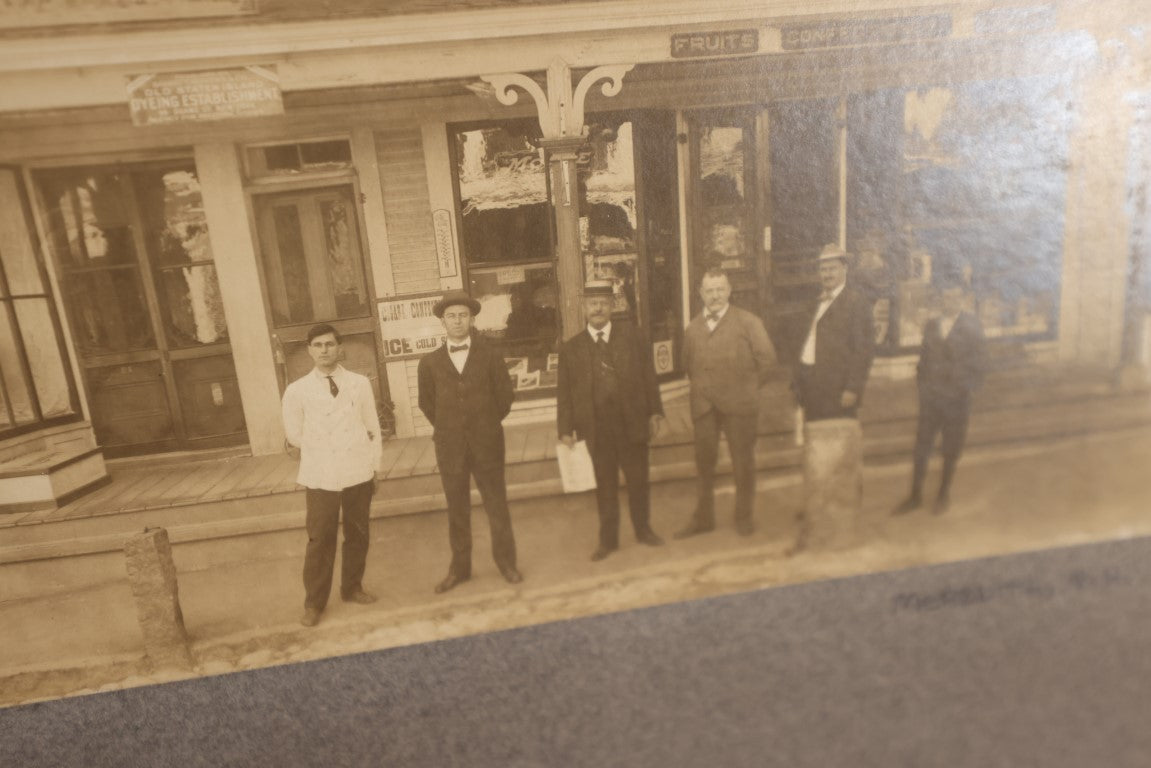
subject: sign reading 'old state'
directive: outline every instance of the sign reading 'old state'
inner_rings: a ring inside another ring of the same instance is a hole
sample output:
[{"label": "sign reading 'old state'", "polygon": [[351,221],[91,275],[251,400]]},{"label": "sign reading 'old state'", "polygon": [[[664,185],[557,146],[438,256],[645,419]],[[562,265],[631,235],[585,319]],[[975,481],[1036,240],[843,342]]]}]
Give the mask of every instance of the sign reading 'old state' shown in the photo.
[{"label": "sign reading 'old state'", "polygon": [[756,53],[759,48],[759,38],[758,31],[754,29],[709,31],[673,34],[671,38],[671,54],[673,58],[689,58],[745,54]]},{"label": "sign reading 'old state'", "polygon": [[180,73],[163,73],[137,76],[130,79],[127,86],[132,121],[135,126],[145,126],[283,114],[282,94],[274,65]]}]

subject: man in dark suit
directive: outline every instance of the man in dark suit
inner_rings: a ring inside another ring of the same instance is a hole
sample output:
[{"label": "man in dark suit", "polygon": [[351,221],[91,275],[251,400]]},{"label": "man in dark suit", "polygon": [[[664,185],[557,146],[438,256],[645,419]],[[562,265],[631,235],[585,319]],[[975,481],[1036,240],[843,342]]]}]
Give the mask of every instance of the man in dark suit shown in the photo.
[{"label": "man in dark suit", "polygon": [[419,407],[434,427],[433,437],[441,480],[447,501],[452,558],[447,577],[434,588],[437,593],[445,592],[471,577],[470,477],[474,477],[490,524],[493,559],[504,578],[513,585],[523,580],[516,566],[516,549],[506,498],[504,437],[502,423],[514,401],[514,391],[503,356],[479,334],[472,334],[472,325],[481,305],[464,292],[448,293],[432,310],[442,322],[448,337],[444,345],[420,359],[418,370]]},{"label": "man in dark suit", "polygon": [[720,431],[726,436],[731,455],[736,492],[735,503],[735,525],[738,533],[746,536],[754,532],[753,511],[755,492],[755,466],[754,451],[757,434],[760,389],[766,382],[769,371],[776,361],[773,347],[761,321],[756,315],[729,304],[732,288],[728,276],[720,269],[706,271],[699,288],[705,311],[690,322],[685,332],[683,361],[691,384],[690,397],[698,477],[698,500],[692,517],[686,527],[675,534],[676,538],[684,538],[715,529],[714,481]]},{"label": "man in dark suit", "polygon": [[627,480],[630,516],[637,541],[654,547],[664,543],[650,527],[648,441],[662,430],[663,411],[649,343],[631,323],[611,321],[613,285],[607,281],[588,282],[584,290],[584,309],[587,326],[561,346],[559,355],[557,405],[557,430],[562,443],[571,447],[577,438],[587,441],[595,472],[597,503],[600,523],[599,544],[590,559],[600,561],[619,547],[619,474],[621,467]]},{"label": "man in dark suit", "polygon": [[835,244],[824,247],[819,257],[821,292],[819,300],[810,310],[807,334],[800,348],[800,356],[794,371],[793,388],[806,421],[841,418],[856,418],[874,354],[874,333],[871,307],[866,297],[846,285],[849,255]]},{"label": "man in dark suit", "polygon": [[919,397],[919,410],[911,494],[893,513],[907,514],[922,505],[922,487],[936,435],[942,433],[943,470],[941,484],[932,510],[937,515],[948,509],[950,488],[966,437],[972,396],[982,383],[985,366],[985,342],[981,325],[976,316],[963,310],[964,286],[957,281],[944,284],[939,294],[941,316],[928,321],[925,327],[917,373]]}]

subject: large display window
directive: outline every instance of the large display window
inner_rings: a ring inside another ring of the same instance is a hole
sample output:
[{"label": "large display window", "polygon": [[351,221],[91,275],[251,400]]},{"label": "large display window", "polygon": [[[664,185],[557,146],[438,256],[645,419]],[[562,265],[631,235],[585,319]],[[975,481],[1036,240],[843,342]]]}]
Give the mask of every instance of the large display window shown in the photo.
[{"label": "large display window", "polygon": [[[580,329],[561,328],[554,228],[546,155],[532,121],[450,127],[454,150],[461,240],[466,286],[482,307],[475,327],[500,344],[519,393],[546,392],[555,386],[558,345]],[[673,373],[680,331],[679,292],[678,209],[675,196],[675,134],[672,114],[597,114],[588,117],[588,140],[576,163],[581,264],[584,279],[608,279],[615,285],[615,317],[642,324],[653,339],[653,357],[661,373]]]}]

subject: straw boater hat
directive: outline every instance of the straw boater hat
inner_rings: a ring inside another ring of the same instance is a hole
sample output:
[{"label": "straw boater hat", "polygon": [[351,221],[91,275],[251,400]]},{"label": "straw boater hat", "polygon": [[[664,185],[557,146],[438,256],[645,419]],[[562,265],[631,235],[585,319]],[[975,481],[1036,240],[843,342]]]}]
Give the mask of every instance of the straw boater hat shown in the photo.
[{"label": "straw boater hat", "polygon": [[592,297],[597,296],[612,297],[614,294],[614,287],[612,281],[608,280],[591,280],[585,283],[582,293],[583,297]]},{"label": "straw boater hat", "polygon": [[818,257],[819,262],[830,260],[839,260],[846,265],[850,262],[850,255],[842,248],[838,244],[830,243],[823,247]]},{"label": "straw boater hat", "polygon": [[433,313],[437,318],[441,318],[447,308],[458,305],[467,306],[474,317],[480,312],[481,304],[462,290],[457,290],[448,293],[439,301],[433,306]]}]

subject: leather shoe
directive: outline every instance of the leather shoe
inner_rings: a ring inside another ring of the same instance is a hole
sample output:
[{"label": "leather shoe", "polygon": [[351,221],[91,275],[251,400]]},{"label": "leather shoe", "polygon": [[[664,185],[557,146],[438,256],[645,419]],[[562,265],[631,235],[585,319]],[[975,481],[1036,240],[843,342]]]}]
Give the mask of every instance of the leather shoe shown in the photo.
[{"label": "leather shoe", "polygon": [[593,553],[590,558],[592,562],[597,562],[602,560],[609,556],[614,550],[613,548],[608,548],[600,545]]},{"label": "leather shoe", "polygon": [[523,581],[523,576],[516,568],[512,567],[500,569],[501,574],[508,583],[513,584],[517,584]]},{"label": "leather shoe", "polygon": [[655,532],[650,529],[636,536],[636,542],[649,546],[663,546],[665,542],[662,538],[658,536]]},{"label": "leather shoe", "polygon": [[441,594],[450,590],[460,584],[469,580],[471,576],[460,576],[453,572],[449,572],[445,579],[438,584],[434,590],[436,594]]},{"label": "leather shoe", "polygon": [[913,495],[905,500],[892,511],[893,517],[910,513],[920,508],[922,504],[920,497]]},{"label": "leather shoe", "polygon": [[745,537],[753,534],[755,530],[754,522],[749,518],[737,518],[735,522],[735,529],[738,534]]},{"label": "leather shoe", "polygon": [[948,494],[941,494],[934,503],[932,509],[932,513],[935,515],[941,515],[948,511],[950,507],[950,500]]},{"label": "leather shoe", "polygon": [[343,601],[353,603],[361,604],[365,605],[377,602],[377,597],[361,589],[358,589],[342,596]]},{"label": "leather shoe", "polygon": [[705,524],[693,519],[688,525],[674,534],[674,539],[685,539],[696,535],[713,531],[715,527],[714,523]]},{"label": "leather shoe", "polygon": [[304,613],[300,620],[301,624],[306,627],[313,627],[317,625],[319,621],[321,612],[313,608],[306,608]]}]

